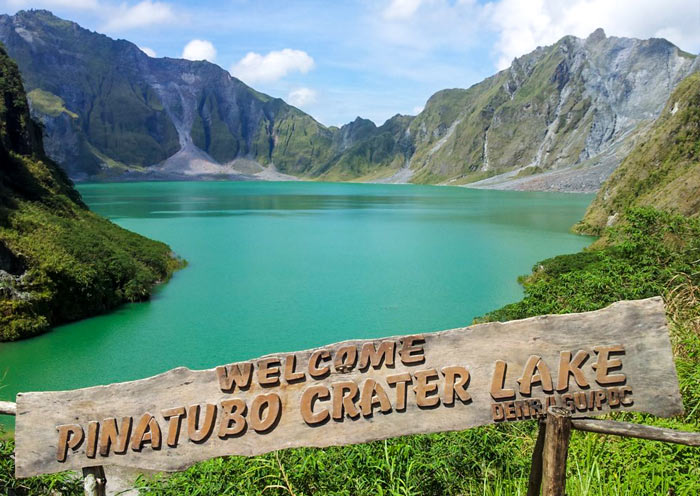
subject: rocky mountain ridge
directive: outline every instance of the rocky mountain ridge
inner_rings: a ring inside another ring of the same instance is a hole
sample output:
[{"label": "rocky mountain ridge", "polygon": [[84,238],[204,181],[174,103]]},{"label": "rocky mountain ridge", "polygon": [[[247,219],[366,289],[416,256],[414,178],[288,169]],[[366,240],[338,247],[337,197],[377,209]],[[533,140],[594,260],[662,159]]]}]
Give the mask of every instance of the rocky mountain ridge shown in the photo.
[{"label": "rocky mountain ridge", "polygon": [[[542,172],[555,171],[560,178],[565,170],[572,178],[569,184],[562,184],[556,189],[587,191],[595,190],[623,158],[637,132],[657,116],[675,85],[696,67],[695,58],[662,39],[640,40],[606,37],[602,30],[598,30],[585,39],[568,36],[551,46],[542,48],[514,60],[511,67],[467,90],[451,90],[435,96],[412,124],[412,128],[422,126],[426,153],[413,158],[412,169],[440,174],[439,181],[467,182],[484,175],[488,178],[471,186],[510,189],[547,189],[549,180],[534,188],[529,186],[546,176]],[[449,100],[461,111],[439,121],[432,129],[423,125],[423,114],[434,112],[432,107]]]},{"label": "rocky mountain ridge", "polygon": [[76,179],[142,179],[183,178],[285,179],[304,178],[325,180],[435,183],[506,189],[551,189],[567,191],[595,191],[633,146],[637,136],[656,118],[677,82],[698,68],[697,58],[662,39],[641,40],[609,37],[600,29],[584,39],[569,36],[514,60],[511,67],[467,89],[446,89],[433,95],[418,116],[395,116],[380,126],[360,118],[339,128],[327,127],[283,101],[255,91],[214,64],[167,58],[150,58],[131,43],[96,34],[44,11],[22,11],[13,16],[0,16],[0,40],[17,61],[29,91],[33,114],[45,125],[47,151]]},{"label": "rocky mountain ridge", "polygon": [[587,210],[584,219],[574,227],[577,232],[600,235],[605,228],[615,225],[623,219],[626,210],[631,207],[648,206],[691,217],[700,215],[700,72],[695,72],[683,80],[675,89],[657,120],[643,135],[635,147],[602,186],[596,197]]}]

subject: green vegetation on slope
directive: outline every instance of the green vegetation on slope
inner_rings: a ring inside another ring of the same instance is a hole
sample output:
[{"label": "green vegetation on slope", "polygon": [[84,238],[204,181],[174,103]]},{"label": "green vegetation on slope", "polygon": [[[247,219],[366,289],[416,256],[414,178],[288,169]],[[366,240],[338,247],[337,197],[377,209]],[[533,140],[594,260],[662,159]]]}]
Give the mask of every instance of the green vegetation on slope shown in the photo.
[{"label": "green vegetation on slope", "polygon": [[144,300],[149,297],[153,285],[168,278],[181,262],[173,257],[168,245],[150,240],[121,228],[89,211],[61,169],[44,155],[41,140],[41,129],[30,119],[28,106],[17,67],[4,51],[0,50],[0,341],[20,339],[46,331],[51,326],[104,312],[124,302]]},{"label": "green vegetation on slope", "polygon": [[[483,427],[461,432],[413,436],[360,445],[325,449],[293,449],[250,458],[238,457],[220,458],[201,463],[179,474],[138,480],[144,495],[256,495],[260,494],[329,495],[525,495],[536,428],[534,421],[515,424]],[[662,294],[665,298],[686,416],[666,420],[642,414],[614,414],[614,419],[700,432],[700,273],[698,265],[700,245],[700,222],[646,208],[629,211],[629,221],[612,233],[605,243],[578,254],[550,259],[535,265],[533,275],[523,279],[526,295],[522,301],[489,314],[486,319],[507,319],[533,316],[544,312],[557,313],[598,309],[615,300]],[[694,496],[700,486],[700,449],[629,438],[575,432],[569,450],[567,494],[571,496],[592,496],[668,494]],[[46,494],[58,488],[66,494],[81,494],[70,473],[17,481],[12,478],[12,440],[0,445],[0,487],[12,487],[20,494]]]},{"label": "green vegetation on slope", "polygon": [[609,218],[612,224],[618,215],[629,206],[652,205],[662,209],[671,209],[684,215],[692,216],[700,214],[700,73],[696,72],[683,80],[674,91],[657,121],[601,188],[600,192],[588,209],[583,220],[575,228],[580,232],[597,234],[605,227]]},{"label": "green vegetation on slope", "polygon": [[544,261],[535,266],[531,275],[521,278],[525,293],[523,300],[506,306],[487,315],[488,320],[509,320],[525,318],[534,315],[579,312],[602,308],[616,301],[628,299],[640,299],[663,294],[671,280],[679,274],[694,275],[693,283],[700,286],[700,276],[698,262],[700,255],[700,220],[687,218],[645,207],[631,210],[625,215],[625,222],[608,230],[605,237],[597,242],[588,250],[574,254],[558,256]]},{"label": "green vegetation on slope", "polygon": [[27,94],[27,96],[32,105],[38,112],[54,117],[56,117],[62,113],[65,113],[73,118],[78,118],[78,115],[66,108],[63,99],[47,91],[39,89],[34,89]]}]

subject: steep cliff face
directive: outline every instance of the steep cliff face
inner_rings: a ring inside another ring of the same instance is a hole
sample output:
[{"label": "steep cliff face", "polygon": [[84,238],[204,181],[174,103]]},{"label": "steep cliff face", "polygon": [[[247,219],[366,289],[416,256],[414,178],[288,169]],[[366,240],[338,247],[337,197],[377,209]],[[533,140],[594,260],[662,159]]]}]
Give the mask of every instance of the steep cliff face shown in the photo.
[{"label": "steep cliff face", "polygon": [[[410,172],[408,168],[409,161],[414,151],[413,143],[407,131],[413,117],[398,114],[388,120],[381,126],[377,127],[370,121],[358,118],[353,122],[342,127],[336,136],[331,154],[331,158],[319,171],[321,179],[346,181],[360,178],[364,180],[379,180],[388,178],[398,173],[403,169]],[[412,173],[409,173],[405,180],[400,182],[406,182]]]},{"label": "steep cliff face", "polygon": [[[416,143],[417,152],[410,162],[417,179],[432,182],[454,180],[468,182],[482,177],[514,172],[486,182],[491,187],[509,187],[503,181],[547,171],[576,167],[601,167],[603,176],[609,174],[621,160],[620,148],[631,139],[640,125],[655,118],[675,85],[692,70],[694,58],[663,39],[640,40],[610,37],[598,30],[585,39],[566,37],[550,47],[540,48],[514,61],[511,67],[466,90],[448,90],[435,94],[411,125],[410,131]],[[519,181],[522,188],[536,177]],[[582,185],[581,190],[595,188],[598,184]]]},{"label": "steep cliff face", "polygon": [[580,232],[597,234],[606,226],[614,225],[628,207],[645,205],[689,216],[700,215],[700,73],[696,72],[682,81],[669,99],[661,114],[650,129],[644,134],[637,145],[605,183],[588,209],[583,220],[575,227]]},{"label": "steep cliff face", "polygon": [[266,178],[286,175],[334,180],[383,180],[403,182],[469,184],[476,187],[594,191],[622,160],[641,131],[657,116],[675,85],[698,66],[694,58],[663,39],[642,40],[608,37],[599,29],[584,40],[569,36],[514,60],[511,67],[467,89],[442,90],[431,97],[418,117],[396,115],[381,126],[360,118],[342,127],[326,127],[298,109],[254,90],[215,65],[205,62],[148,57],[133,44],[94,33],[42,10],[0,17],[0,39],[18,62],[29,91],[33,115],[44,123],[47,151],[76,179],[107,177],[119,178],[208,177]]},{"label": "steep cliff face", "polygon": [[295,174],[309,173],[315,165],[327,161],[332,139],[330,131],[299,110],[253,90],[217,66],[206,62],[150,58],[131,43],[88,31],[74,23],[57,18],[47,11],[24,11],[12,16],[0,16],[0,38],[20,67],[31,99],[32,112],[45,125],[47,149],[75,179],[150,171],[163,174],[237,173],[230,165],[237,158],[251,159],[262,165],[274,164],[279,170]]},{"label": "steep cliff face", "polygon": [[[55,17],[43,10],[0,17],[0,39],[20,66],[25,84],[30,94],[33,113],[46,127],[47,149],[75,179],[97,174],[102,163],[142,166],[163,160],[177,151],[177,134],[165,111],[159,103],[153,89],[138,76],[143,57],[137,48],[125,41],[116,41],[80,28],[75,24]],[[63,101],[63,110],[59,112],[47,110],[46,100]],[[37,89],[42,91],[43,99],[35,98]]]},{"label": "steep cliff face", "polygon": [[89,211],[63,171],[44,154],[41,130],[30,117],[29,108],[17,66],[0,47],[0,341],[19,339],[48,330],[50,326],[103,312],[123,302],[147,299],[155,282],[166,280],[179,264],[167,246],[122,229]]}]

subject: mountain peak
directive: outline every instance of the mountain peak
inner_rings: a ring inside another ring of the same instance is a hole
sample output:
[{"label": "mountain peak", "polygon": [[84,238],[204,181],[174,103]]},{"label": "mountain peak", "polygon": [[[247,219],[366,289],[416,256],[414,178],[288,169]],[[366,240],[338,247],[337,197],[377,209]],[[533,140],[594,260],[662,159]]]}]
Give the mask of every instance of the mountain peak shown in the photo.
[{"label": "mountain peak", "polygon": [[594,42],[602,41],[606,38],[606,34],[604,30],[602,30],[604,29],[599,27],[594,31],[587,37],[587,41]]},{"label": "mountain peak", "polygon": [[45,22],[49,21],[54,22],[59,22],[67,24],[76,24],[71,21],[66,20],[56,16],[51,11],[44,9],[29,9],[27,10],[21,10],[16,13],[14,17],[22,19],[39,19]]}]

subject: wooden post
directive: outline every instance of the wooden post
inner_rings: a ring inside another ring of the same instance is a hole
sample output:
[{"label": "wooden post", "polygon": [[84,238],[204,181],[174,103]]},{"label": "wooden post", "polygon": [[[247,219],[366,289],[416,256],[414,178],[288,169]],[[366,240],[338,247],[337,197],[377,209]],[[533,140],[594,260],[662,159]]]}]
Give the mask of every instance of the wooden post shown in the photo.
[{"label": "wooden post", "polygon": [[542,477],[542,463],[546,424],[545,424],[544,420],[538,420],[538,433],[532,456],[531,468],[528,487],[527,496],[539,496],[540,494]]},{"label": "wooden post", "polygon": [[106,477],[102,466],[98,466],[96,467],[88,467],[82,469],[84,478],[84,490],[85,496],[106,496]]},{"label": "wooden post", "polygon": [[569,411],[561,407],[551,406],[547,412],[542,469],[542,496],[565,496],[566,478],[566,462],[571,430],[571,420]]}]

